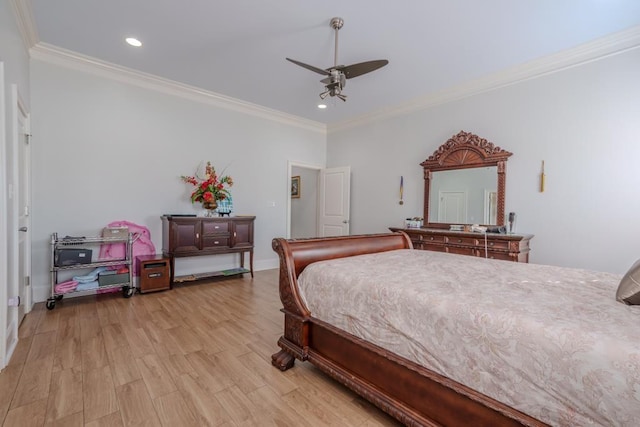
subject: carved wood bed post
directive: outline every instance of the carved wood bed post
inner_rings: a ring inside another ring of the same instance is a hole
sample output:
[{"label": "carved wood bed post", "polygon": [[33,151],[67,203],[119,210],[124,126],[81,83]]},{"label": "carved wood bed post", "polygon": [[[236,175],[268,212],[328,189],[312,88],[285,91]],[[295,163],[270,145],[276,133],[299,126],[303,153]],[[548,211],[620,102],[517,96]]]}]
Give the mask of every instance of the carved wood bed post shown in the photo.
[{"label": "carved wood bed post", "polygon": [[292,367],[296,358],[303,361],[307,359],[308,333],[308,325],[309,311],[304,305],[298,293],[296,284],[295,269],[292,255],[284,239],[278,237],[272,241],[272,249],[278,253],[280,261],[279,278],[279,294],[283,304],[284,322],[284,334],[278,341],[278,346],[282,349],[272,356],[272,364],[283,371]]}]

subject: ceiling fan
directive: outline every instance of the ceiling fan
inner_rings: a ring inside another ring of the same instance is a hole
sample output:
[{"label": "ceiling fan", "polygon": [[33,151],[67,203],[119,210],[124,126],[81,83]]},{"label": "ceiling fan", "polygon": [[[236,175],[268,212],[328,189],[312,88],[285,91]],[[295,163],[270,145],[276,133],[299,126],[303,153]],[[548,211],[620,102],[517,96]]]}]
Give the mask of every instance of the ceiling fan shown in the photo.
[{"label": "ceiling fan", "polygon": [[343,101],[346,101],[347,96],[341,93],[346,84],[346,79],[353,78],[370,72],[380,68],[388,64],[388,60],[376,60],[359,63],[346,66],[342,65],[337,65],[338,57],[338,32],[342,27],[344,23],[343,18],[335,17],[330,20],[330,25],[335,31],[335,43],[334,66],[326,69],[323,69],[288,58],[287,60],[297,65],[320,74],[328,76],[320,81],[325,84],[325,91],[320,94],[320,98],[324,99],[328,96],[337,97]]}]

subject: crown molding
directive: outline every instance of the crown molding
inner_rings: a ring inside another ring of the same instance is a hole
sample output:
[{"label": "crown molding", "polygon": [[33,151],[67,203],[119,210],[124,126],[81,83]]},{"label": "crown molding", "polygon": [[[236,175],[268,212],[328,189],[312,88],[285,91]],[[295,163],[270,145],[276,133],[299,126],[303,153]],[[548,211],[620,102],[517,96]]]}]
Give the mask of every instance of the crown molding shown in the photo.
[{"label": "crown molding", "polygon": [[287,125],[321,133],[326,135],[326,124],[306,119],[248,102],[243,101],[214,92],[117,65],[75,52],[41,42],[30,48],[30,55],[32,59],[38,60],[132,85],[225,109],[234,111]]},{"label": "crown molding", "polygon": [[9,2],[12,6],[16,19],[16,23],[27,51],[37,44],[39,41],[39,37],[35,23],[31,0],[9,0]]},{"label": "crown molding", "polygon": [[426,109],[532,79],[598,60],[640,47],[640,25],[619,32],[537,59],[515,66],[506,69],[433,94],[416,98],[408,102],[362,115],[358,117],[333,124],[327,125],[327,133],[341,131],[388,119]]}]

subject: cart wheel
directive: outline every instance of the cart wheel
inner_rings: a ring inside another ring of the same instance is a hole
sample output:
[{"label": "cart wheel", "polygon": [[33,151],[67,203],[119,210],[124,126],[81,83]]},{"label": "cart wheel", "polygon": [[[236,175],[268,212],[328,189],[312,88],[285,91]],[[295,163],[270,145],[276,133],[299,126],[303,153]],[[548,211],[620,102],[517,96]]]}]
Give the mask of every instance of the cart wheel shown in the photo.
[{"label": "cart wheel", "polygon": [[48,299],[46,303],[46,308],[49,310],[53,310],[55,307],[55,299]]},{"label": "cart wheel", "polygon": [[133,295],[134,291],[134,288],[132,287],[126,286],[122,288],[123,292],[123,297],[125,298],[129,298]]},{"label": "cart wheel", "polygon": [[55,301],[61,301],[63,299],[63,295],[56,295],[55,297]]}]

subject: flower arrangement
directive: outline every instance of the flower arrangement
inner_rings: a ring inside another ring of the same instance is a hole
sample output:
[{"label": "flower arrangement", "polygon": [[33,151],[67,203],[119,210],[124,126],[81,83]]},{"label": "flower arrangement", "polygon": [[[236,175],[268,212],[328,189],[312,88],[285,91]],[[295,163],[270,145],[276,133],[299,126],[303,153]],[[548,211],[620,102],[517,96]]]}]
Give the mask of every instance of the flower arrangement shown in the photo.
[{"label": "flower arrangement", "polygon": [[205,169],[205,174],[204,178],[199,177],[196,170],[195,176],[180,176],[185,183],[189,183],[196,187],[191,194],[191,199],[192,203],[198,202],[209,203],[225,199],[231,195],[227,187],[233,186],[233,179],[229,176],[218,176],[214,168],[208,160]]}]

